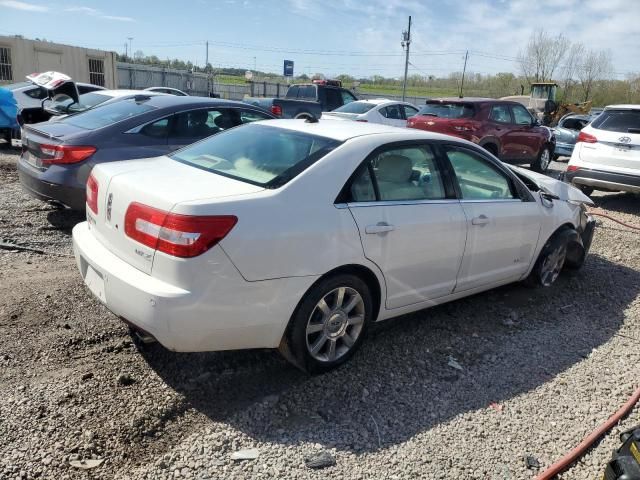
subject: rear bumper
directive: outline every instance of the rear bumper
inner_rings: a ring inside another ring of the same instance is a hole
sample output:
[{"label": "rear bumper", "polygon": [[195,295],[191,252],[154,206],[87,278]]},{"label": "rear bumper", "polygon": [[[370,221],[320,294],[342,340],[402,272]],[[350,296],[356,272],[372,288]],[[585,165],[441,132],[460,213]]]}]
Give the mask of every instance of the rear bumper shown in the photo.
[{"label": "rear bumper", "polygon": [[[197,281],[187,290],[158,279],[135,268],[111,252],[93,235],[86,221],[75,226],[73,230],[73,246],[78,267],[85,283],[91,291],[110,311],[134,326],[152,335],[164,346],[170,350],[188,352],[256,348],[274,348],[278,346],[290,317],[298,302],[315,277],[289,278],[247,283],[240,275],[221,248],[217,246],[205,254],[206,260],[193,259],[199,264],[200,272],[193,272],[196,277],[205,272],[206,281]],[[217,269],[210,276],[212,266]]]},{"label": "rear bumper", "polygon": [[59,202],[74,210],[85,211],[85,187],[80,188],[51,182],[44,179],[46,172],[42,172],[29,165],[21,159],[18,162],[18,173],[20,182],[24,190],[32,196],[41,200]]},{"label": "rear bumper", "polygon": [[567,171],[564,176],[565,181],[577,185],[582,185],[592,187],[596,189],[600,189],[614,191],[623,191],[636,193],[640,193],[640,175],[630,175],[583,168],[579,168],[571,172]]}]

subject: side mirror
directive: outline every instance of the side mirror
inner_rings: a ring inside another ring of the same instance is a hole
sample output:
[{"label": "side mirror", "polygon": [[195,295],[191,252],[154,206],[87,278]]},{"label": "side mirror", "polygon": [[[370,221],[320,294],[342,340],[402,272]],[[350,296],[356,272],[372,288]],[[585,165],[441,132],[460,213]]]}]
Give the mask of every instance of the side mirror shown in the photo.
[{"label": "side mirror", "polygon": [[536,127],[541,125],[540,121],[538,119],[534,118],[532,121],[531,125],[532,127]]}]

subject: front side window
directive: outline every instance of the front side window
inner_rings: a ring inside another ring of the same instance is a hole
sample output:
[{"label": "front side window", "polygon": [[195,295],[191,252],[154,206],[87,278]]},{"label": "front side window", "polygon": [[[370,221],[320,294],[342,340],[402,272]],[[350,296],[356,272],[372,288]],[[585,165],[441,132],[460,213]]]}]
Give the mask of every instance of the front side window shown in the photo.
[{"label": "front side window", "polygon": [[382,152],[376,155],[363,165],[356,174],[350,188],[351,201],[355,202],[382,201],[437,200],[446,198],[442,176],[431,147],[424,145],[393,148]]},{"label": "front side window", "polygon": [[507,105],[494,105],[491,109],[490,117],[489,117],[492,121],[500,123],[511,123],[511,116]]},{"label": "front side window", "polygon": [[405,118],[407,118],[407,119],[416,115],[417,113],[418,115],[418,109],[408,105],[403,105],[403,107],[405,114]]},{"label": "front side window", "polygon": [[531,116],[525,107],[520,105],[512,105],[512,111],[514,118],[515,124],[520,125],[531,125],[533,120]]},{"label": "front side window", "polygon": [[248,124],[211,137],[180,150],[170,157],[175,160],[207,171],[269,188],[277,188],[296,176],[339,145],[338,141],[328,138],[270,126],[263,124]]},{"label": "front side window", "polygon": [[500,200],[517,198],[513,195],[510,179],[503,173],[478,154],[464,148],[449,146],[444,148],[454,171],[462,194],[462,200]]}]

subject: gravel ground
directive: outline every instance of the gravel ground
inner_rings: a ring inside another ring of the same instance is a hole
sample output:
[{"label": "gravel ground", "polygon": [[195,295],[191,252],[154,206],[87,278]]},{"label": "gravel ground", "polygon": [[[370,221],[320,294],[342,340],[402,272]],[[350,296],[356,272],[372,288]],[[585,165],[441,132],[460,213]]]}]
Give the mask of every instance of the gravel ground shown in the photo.
[{"label": "gravel ground", "polygon": [[[15,168],[16,155],[0,149],[0,239],[46,250],[56,255],[0,250],[0,469],[0,478],[111,479],[217,478],[366,479],[372,478],[531,479],[541,470],[526,467],[524,456],[534,456],[543,467],[551,464],[626,401],[640,379],[640,243],[638,234],[605,220],[597,230],[590,258],[582,271],[573,276],[563,275],[552,289],[531,290],[515,284],[379,325],[353,360],[339,370],[317,377],[304,376],[271,351],[174,354],[157,345],[141,345],[130,337],[127,328],[87,293],[71,257],[70,228],[83,218],[29,198],[20,189]],[[616,444],[619,432],[640,422],[640,408],[635,408],[631,415],[564,475],[563,479],[597,478]],[[598,206],[621,220],[639,225],[640,197],[620,194],[596,194]],[[334,457],[337,465],[316,471],[305,467],[304,456],[325,451]],[[234,451],[256,448],[259,455],[255,460],[235,461],[229,458]],[[73,465],[89,458],[100,464],[87,472]]]}]

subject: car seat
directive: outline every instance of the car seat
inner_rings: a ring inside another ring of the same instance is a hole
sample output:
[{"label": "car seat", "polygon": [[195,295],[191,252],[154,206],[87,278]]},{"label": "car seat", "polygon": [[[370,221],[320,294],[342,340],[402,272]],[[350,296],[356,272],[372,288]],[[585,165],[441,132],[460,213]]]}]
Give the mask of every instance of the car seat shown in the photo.
[{"label": "car seat", "polygon": [[380,192],[381,200],[412,200],[424,198],[425,194],[422,188],[412,182],[413,168],[411,160],[407,157],[400,155],[387,155],[379,158],[377,168],[376,176]]}]

